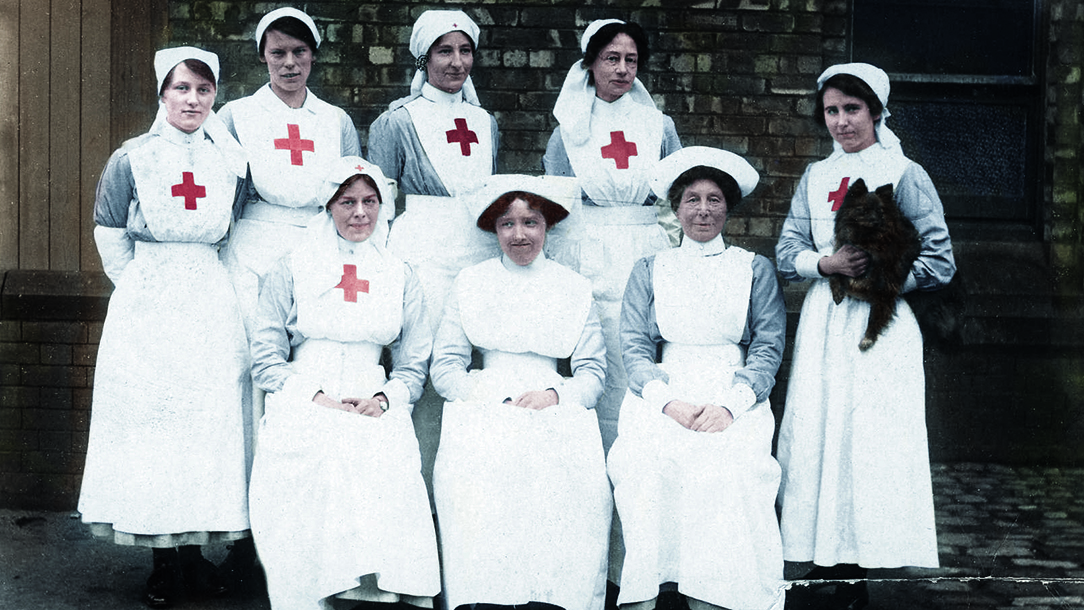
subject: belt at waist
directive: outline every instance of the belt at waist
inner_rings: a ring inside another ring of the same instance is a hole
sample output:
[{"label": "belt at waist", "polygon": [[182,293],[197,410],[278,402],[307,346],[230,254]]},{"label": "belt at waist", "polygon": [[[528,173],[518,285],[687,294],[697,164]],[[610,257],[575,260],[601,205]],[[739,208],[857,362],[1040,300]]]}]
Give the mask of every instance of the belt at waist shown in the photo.
[{"label": "belt at waist", "polygon": [[649,225],[657,223],[657,214],[654,206],[620,206],[610,207],[590,206],[584,205],[582,210],[586,224],[605,225]]},{"label": "belt at waist", "polygon": [[669,364],[673,363],[688,364],[695,366],[714,367],[739,367],[744,366],[744,355],[741,346],[733,343],[701,345],[668,342],[664,344],[662,361]]},{"label": "belt at waist", "polygon": [[506,368],[520,370],[545,370],[556,371],[556,359],[534,353],[518,353],[490,350],[483,353],[484,369]]},{"label": "belt at waist", "polygon": [[322,212],[322,207],[316,206],[288,207],[260,201],[246,204],[242,213],[242,219],[257,220],[299,226],[306,226],[313,217]]},{"label": "belt at waist", "polygon": [[161,259],[168,259],[180,257],[191,259],[218,259],[218,248],[216,244],[189,242],[159,242],[135,241],[135,257]]}]

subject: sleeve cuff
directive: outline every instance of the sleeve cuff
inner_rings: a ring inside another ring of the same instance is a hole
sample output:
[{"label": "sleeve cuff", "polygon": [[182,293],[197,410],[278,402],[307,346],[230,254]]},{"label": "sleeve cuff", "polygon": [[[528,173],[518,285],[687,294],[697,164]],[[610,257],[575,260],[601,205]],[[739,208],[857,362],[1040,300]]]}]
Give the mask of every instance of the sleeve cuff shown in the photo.
[{"label": "sleeve cuff", "polygon": [[917,289],[918,285],[917,280],[913,272],[909,272],[906,278],[903,286],[901,290],[901,294],[907,293]]},{"label": "sleeve cuff", "polygon": [[388,407],[391,409],[407,407],[412,410],[413,405],[410,400],[410,393],[405,383],[398,379],[389,379],[378,393],[382,393],[387,397],[389,402]]},{"label": "sleeve cuff", "polygon": [[819,261],[825,255],[819,252],[811,250],[807,250],[798,254],[795,259],[795,269],[802,277],[809,278],[818,278],[823,277],[818,268]]},{"label": "sleeve cuff", "polygon": [[315,395],[322,390],[321,385],[313,379],[300,375],[295,374],[287,378],[278,393],[282,394],[291,404],[298,402],[311,402]]},{"label": "sleeve cuff", "polygon": [[670,388],[668,384],[660,380],[656,379],[648,382],[643,388],[641,395],[645,402],[651,407],[660,412],[668,403],[676,398]]},{"label": "sleeve cuff", "polygon": [[748,386],[743,383],[737,383],[723,394],[720,406],[726,407],[730,411],[732,416],[736,419],[746,412],[755,405],[757,401],[755,392]]}]

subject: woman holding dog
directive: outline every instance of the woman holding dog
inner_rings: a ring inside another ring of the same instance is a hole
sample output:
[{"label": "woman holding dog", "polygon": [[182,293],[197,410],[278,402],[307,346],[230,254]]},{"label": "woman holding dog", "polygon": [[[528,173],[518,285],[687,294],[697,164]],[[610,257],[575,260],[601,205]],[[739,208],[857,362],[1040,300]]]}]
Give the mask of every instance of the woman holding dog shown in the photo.
[{"label": "woman holding dog", "polygon": [[[829,276],[861,277],[872,263],[869,254],[851,245],[835,249],[835,215],[849,188],[862,178],[871,192],[886,183],[893,185],[896,204],[918,231],[922,247],[901,291],[936,289],[948,283],[956,272],[951,243],[938,194],[925,170],[903,154],[899,140],[885,124],[890,84],[886,73],[870,64],[854,63],[830,67],[817,80],[815,121],[827,128],[834,141],[834,152],[827,159],[811,164],[801,179],[776,248],[777,264],[783,277],[791,281],[813,280],[802,308],[778,448],[783,474],[780,496],[784,560],[814,564],[806,578],[829,580],[861,580],[869,568],[938,567],[938,561],[926,432],[922,335],[909,306],[897,297],[895,318],[869,350],[859,350],[870,310],[870,304],[847,296],[837,306],[829,289]],[[864,582],[836,585],[834,591],[792,590],[793,608],[811,607],[818,598],[833,608],[858,609],[869,603]]]}]

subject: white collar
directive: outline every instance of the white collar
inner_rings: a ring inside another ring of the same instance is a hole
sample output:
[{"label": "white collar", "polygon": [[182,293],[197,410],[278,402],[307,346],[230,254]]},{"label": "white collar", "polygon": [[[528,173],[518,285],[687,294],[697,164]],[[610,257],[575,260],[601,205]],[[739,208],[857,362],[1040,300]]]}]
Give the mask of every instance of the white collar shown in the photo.
[{"label": "white collar", "polygon": [[702,257],[717,255],[725,251],[726,246],[721,233],[714,238],[706,242],[699,242],[686,236],[683,237],[680,247],[680,251],[684,254]]},{"label": "white collar", "polygon": [[530,264],[523,266],[517,264],[502,252],[501,261],[504,267],[511,273],[524,275],[532,273],[542,268],[546,265],[546,257],[544,253],[540,251],[538,255]]},{"label": "white collar", "polygon": [[449,93],[439,89],[426,82],[422,85],[421,96],[428,100],[441,105],[451,105],[463,102],[463,92],[462,88],[454,93]]},{"label": "white collar", "polygon": [[317,99],[307,87],[305,91],[305,99],[301,107],[295,109],[291,107],[274,93],[270,83],[260,88],[253,96],[260,100],[267,108],[274,110],[280,107],[285,107],[294,110],[304,110],[312,114],[316,113],[315,106]]}]

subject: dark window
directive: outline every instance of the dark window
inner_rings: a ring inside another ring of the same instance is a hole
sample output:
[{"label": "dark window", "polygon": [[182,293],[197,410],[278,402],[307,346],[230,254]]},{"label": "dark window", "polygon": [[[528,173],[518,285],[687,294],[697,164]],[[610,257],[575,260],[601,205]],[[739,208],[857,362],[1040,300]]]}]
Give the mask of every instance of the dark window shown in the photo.
[{"label": "dark window", "polygon": [[901,137],[906,154],[927,169],[939,191],[955,233],[978,232],[986,236],[1035,234],[1042,157],[1041,94],[1037,56],[1036,0],[853,0],[852,59],[875,64],[889,73],[892,83],[889,126]]}]

